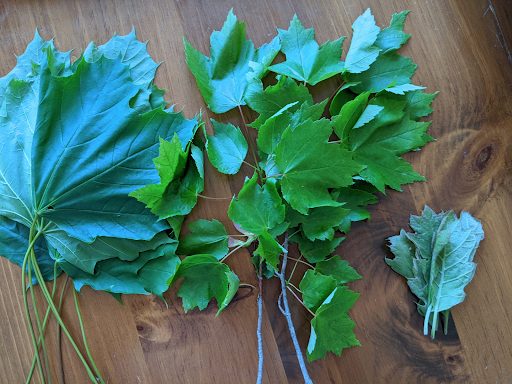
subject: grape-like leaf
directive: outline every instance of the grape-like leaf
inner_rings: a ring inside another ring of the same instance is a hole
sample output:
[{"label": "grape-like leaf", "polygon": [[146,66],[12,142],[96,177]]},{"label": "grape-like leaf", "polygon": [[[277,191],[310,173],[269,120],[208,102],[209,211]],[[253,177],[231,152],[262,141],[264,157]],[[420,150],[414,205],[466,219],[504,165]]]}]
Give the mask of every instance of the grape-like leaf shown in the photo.
[{"label": "grape-like leaf", "polygon": [[276,269],[279,261],[279,257],[284,251],[284,249],[269,232],[264,232],[258,236],[258,246],[253,254],[260,257],[271,266]]},{"label": "grape-like leaf", "polygon": [[322,303],[315,312],[315,316],[311,321],[311,333],[307,348],[307,356],[309,361],[312,361],[323,358],[327,352],[331,352],[339,356],[343,349],[360,345],[353,331],[355,324],[348,314],[348,312],[354,304],[358,298],[359,294],[350,290],[344,286],[337,286],[331,293]]},{"label": "grape-like leaf", "polygon": [[299,287],[302,292],[303,304],[312,311],[316,311],[318,308],[333,291],[337,287],[337,282],[333,277],[319,273],[313,270],[308,270],[304,275],[299,285]]},{"label": "grape-like leaf", "polygon": [[270,66],[269,70],[292,78],[299,81],[314,85],[339,73],[343,70],[343,63],[341,62],[342,46],[345,36],[333,41],[327,41],[321,46],[315,41],[313,28],[305,29],[297,16],[295,14],[290,23],[288,31],[279,29],[278,33],[281,44],[281,50],[286,56],[286,61]]},{"label": "grape-like leaf", "polygon": [[186,257],[182,262],[176,275],[176,279],[183,279],[177,295],[182,298],[183,307],[186,312],[196,307],[200,310],[204,310],[212,298],[216,299],[218,307],[217,315],[221,313],[229,304],[238,290],[239,280],[226,264],[219,262],[214,256],[201,254]]},{"label": "grape-like leaf", "polygon": [[361,279],[361,275],[352,267],[349,264],[346,260],[342,260],[339,256],[336,255],[328,259],[318,262],[315,267],[315,271],[324,275],[333,277],[338,284],[342,284],[352,282]]},{"label": "grape-like leaf", "polygon": [[226,174],[236,174],[239,170],[247,154],[248,149],[248,145],[246,140],[239,128],[231,124],[220,123],[211,118],[211,120],[214,130],[214,135],[207,135],[206,148],[209,160],[219,172]]},{"label": "grape-like leaf", "polygon": [[228,212],[229,218],[246,231],[258,235],[268,231],[283,222],[285,217],[285,207],[277,190],[276,184],[275,180],[268,179],[263,186],[258,185],[258,176],[256,172],[251,178],[246,178],[245,182],[237,197],[232,199]]}]

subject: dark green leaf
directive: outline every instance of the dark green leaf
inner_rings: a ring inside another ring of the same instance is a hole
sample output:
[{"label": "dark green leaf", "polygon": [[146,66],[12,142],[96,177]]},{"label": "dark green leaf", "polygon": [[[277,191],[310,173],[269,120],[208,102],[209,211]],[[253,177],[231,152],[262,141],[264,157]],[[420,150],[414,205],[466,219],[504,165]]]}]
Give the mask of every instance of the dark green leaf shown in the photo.
[{"label": "dark green leaf", "polygon": [[206,220],[200,219],[189,224],[189,233],[182,238],[179,245],[178,251],[180,255],[209,254],[214,256],[220,260],[228,253],[228,235],[223,224],[217,220]]},{"label": "dark green leaf", "polygon": [[352,267],[349,264],[346,260],[342,260],[339,255],[335,255],[335,256],[323,261],[318,262],[315,267],[315,271],[321,274],[333,277],[338,284],[343,284],[355,281],[361,279],[361,275]]},{"label": "dark green leaf", "polygon": [[214,256],[208,255],[196,255],[186,257],[182,262],[175,279],[183,278],[183,281],[178,291],[178,296],[182,298],[183,306],[186,312],[196,307],[201,310],[205,309],[212,298],[216,299],[218,307],[217,315],[221,313],[229,304],[238,290],[239,280],[226,264],[220,263]]},{"label": "dark green leaf", "polygon": [[239,225],[245,230],[257,235],[260,235],[283,222],[285,217],[285,207],[277,190],[275,180],[268,179],[263,186],[258,185],[258,176],[256,172],[251,179],[246,178],[245,182],[237,197],[233,199],[228,210],[228,214],[231,220]]}]

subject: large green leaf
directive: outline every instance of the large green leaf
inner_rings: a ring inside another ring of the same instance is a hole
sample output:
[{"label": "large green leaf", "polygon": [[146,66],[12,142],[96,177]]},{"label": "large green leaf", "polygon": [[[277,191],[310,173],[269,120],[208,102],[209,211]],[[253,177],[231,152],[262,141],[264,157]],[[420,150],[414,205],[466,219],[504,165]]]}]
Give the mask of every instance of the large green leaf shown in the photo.
[{"label": "large green leaf", "polygon": [[178,296],[182,298],[183,306],[186,312],[196,307],[201,310],[205,309],[212,298],[216,299],[218,307],[217,315],[221,313],[228,305],[238,290],[239,280],[237,276],[231,271],[227,265],[220,262],[213,255],[193,255],[185,258],[182,262],[175,279],[184,279],[178,291]]},{"label": "large green leaf", "polygon": [[186,58],[188,66],[195,78],[200,91],[209,108],[216,113],[222,113],[246,104],[245,97],[249,90],[261,88],[259,80],[267,71],[267,67],[273,60],[280,48],[277,38],[256,50],[252,41],[246,39],[245,28],[245,23],[238,21],[231,9],[221,30],[212,32],[210,39],[210,58],[204,55],[196,49],[185,39],[184,41]]},{"label": "large green leaf", "polygon": [[279,29],[278,33],[281,44],[281,49],[286,56],[286,61],[270,66],[269,70],[292,78],[299,81],[314,85],[339,73],[343,70],[343,63],[341,62],[342,46],[345,36],[333,41],[328,41],[321,46],[315,41],[313,29],[305,29],[296,14],[294,16],[287,31]]},{"label": "large green leaf", "polygon": [[[161,171],[169,164],[153,160],[160,146],[159,138],[181,142],[180,154],[188,147],[198,127],[197,119],[187,120],[182,115],[162,108],[152,109],[153,102],[161,106],[162,93],[152,85],[155,65],[145,49],[145,45],[135,40],[134,34],[115,38],[99,48],[91,46],[85,56],[70,64],[68,53],[57,52],[51,42],[46,42],[37,35],[18,61],[18,66],[0,81],[0,99],[3,105],[0,120],[0,146],[4,155],[0,159],[0,216],[5,218],[1,226],[4,234],[8,232],[14,249],[5,250],[15,262],[19,262],[19,249],[28,247],[28,227],[37,221],[45,241],[37,244],[36,252],[46,280],[54,258],[72,277],[76,277],[75,283],[108,290],[109,280],[116,271],[130,273],[129,265],[140,265],[146,252],[157,248],[170,239],[161,231],[169,227],[127,194],[148,184],[155,184],[170,176]],[[138,271],[144,271],[129,278],[137,280],[138,288],[132,283],[116,284],[115,293],[131,293],[138,291],[161,293],[169,284],[156,269],[169,271],[174,256],[165,254]]]},{"label": "large green leaf", "polygon": [[309,208],[325,206],[339,206],[340,204],[333,200],[328,189],[345,186],[352,184],[352,176],[362,168],[353,161],[351,153],[338,144],[328,142],[329,138],[333,132],[329,120],[323,119],[315,121],[309,120],[301,124],[294,129],[287,128],[283,134],[281,140],[276,149],[275,162],[279,172],[282,176],[281,183],[283,197],[294,209],[303,214],[307,214]]},{"label": "large green leaf", "polygon": [[85,59],[89,61],[95,61],[103,57],[114,60],[120,58],[121,62],[128,65],[130,69],[132,79],[135,84],[148,85],[153,82],[158,65],[147,52],[147,44],[137,40],[134,28],[129,34],[122,36],[116,35],[103,45],[98,46],[93,42],[90,43],[84,52]]}]

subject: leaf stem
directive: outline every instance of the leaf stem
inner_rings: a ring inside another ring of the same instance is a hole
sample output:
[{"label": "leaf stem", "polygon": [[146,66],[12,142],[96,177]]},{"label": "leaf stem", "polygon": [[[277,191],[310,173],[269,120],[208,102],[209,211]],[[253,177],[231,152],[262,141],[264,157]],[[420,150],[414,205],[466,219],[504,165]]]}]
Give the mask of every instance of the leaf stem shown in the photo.
[{"label": "leaf stem", "polygon": [[[32,279],[32,269],[31,260],[29,259],[27,264],[28,270],[28,281],[32,304],[34,316],[38,331],[38,341],[36,347],[38,348],[37,352],[39,355],[39,346],[41,346],[43,355],[43,369],[45,373],[48,383],[52,384],[51,383],[51,377],[49,361],[48,356],[44,334],[44,330],[42,326],[41,320],[37,306],[37,301],[35,296],[33,284]],[[31,253],[34,253],[33,247]]]},{"label": "leaf stem", "polygon": [[[72,346],[83,365],[86,370],[89,377],[92,382],[97,383],[98,381],[78,347],[76,343],[64,323],[51,297],[45,284],[44,279],[38,266],[36,261],[33,260],[34,269],[36,277],[41,288],[42,292],[58,323],[62,328],[62,330],[69,340]],[[101,380],[100,383],[105,384]]]},{"label": "leaf stem", "polygon": [[208,200],[231,200],[231,197],[214,197],[206,196],[201,194],[197,194],[198,197]]},{"label": "leaf stem", "polygon": [[243,243],[234,248],[225,256],[220,260],[220,262],[224,262],[227,258],[238,250],[246,246],[246,245],[247,244]]},{"label": "leaf stem", "polygon": [[34,233],[37,224],[37,218],[35,218],[31,226],[29,234],[29,245],[27,249],[26,253],[23,259],[22,268],[22,291],[25,315],[27,328],[29,332],[33,346],[37,365],[41,380],[43,384],[45,383],[45,378],[41,361],[39,354],[39,350],[31,317],[28,303],[28,299],[26,289],[26,284],[27,264],[30,269],[29,260],[31,253],[32,249],[35,243],[40,235],[40,232]]},{"label": "leaf stem", "polygon": [[314,269],[314,266],[311,264],[301,259],[302,255],[297,259],[298,258],[293,258],[289,256],[288,259],[295,261],[299,263],[301,263],[309,267],[309,268]]},{"label": "leaf stem", "polygon": [[90,350],[85,331],[83,320],[81,313],[78,298],[77,291],[73,288],[73,295],[76,313],[78,318],[80,328],[86,353],[93,370],[99,382],[104,382],[104,381],[98,368],[97,367]]},{"label": "leaf stem", "polygon": [[287,298],[287,288],[285,276],[286,269],[288,257],[288,235],[286,232],[285,238],[283,245],[283,258],[281,268],[281,272],[279,273],[279,277],[281,284],[281,299],[282,305],[281,309],[283,314],[287,321],[289,331],[295,350],[297,358],[304,380],[306,384],[313,384],[308,372],[302,352],[297,338],[295,328],[292,319]]},{"label": "leaf stem", "polygon": [[260,173],[261,169],[259,166],[258,159],[255,151],[253,145],[251,145],[250,135],[248,126],[245,119],[242,109],[240,105],[238,105],[238,110],[242,120],[243,126],[245,131],[246,139],[252,155],[254,163],[255,163],[253,167],[254,168]]}]

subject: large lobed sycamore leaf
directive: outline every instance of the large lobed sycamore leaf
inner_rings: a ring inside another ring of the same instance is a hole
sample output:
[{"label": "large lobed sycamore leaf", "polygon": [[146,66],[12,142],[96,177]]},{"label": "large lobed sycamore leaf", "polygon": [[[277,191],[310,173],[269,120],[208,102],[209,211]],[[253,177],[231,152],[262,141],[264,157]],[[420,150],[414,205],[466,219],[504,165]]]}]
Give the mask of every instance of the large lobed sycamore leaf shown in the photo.
[{"label": "large lobed sycamore leaf", "polygon": [[260,80],[267,71],[268,67],[278,53],[280,46],[277,38],[255,50],[253,42],[246,39],[245,23],[238,21],[231,9],[222,28],[222,30],[211,33],[210,42],[210,58],[204,55],[196,49],[184,38],[184,42],[187,65],[194,76],[199,89],[209,108],[216,113],[223,113],[235,108],[246,104],[246,95],[250,90],[262,88]]},{"label": "large lobed sycamore leaf", "polygon": [[20,264],[19,248],[23,245],[28,248],[28,228],[35,222],[44,223],[43,236],[37,246],[36,253],[46,279],[52,278],[47,272],[54,261],[73,278],[76,288],[86,285],[116,293],[162,293],[176,269],[174,252],[162,252],[172,246],[173,240],[162,231],[170,227],[128,194],[137,189],[160,182],[160,175],[153,162],[160,147],[159,137],[181,143],[183,152],[188,149],[198,126],[197,119],[187,120],[180,114],[165,109],[161,91],[152,85],[156,65],[133,33],[126,36],[117,36],[100,47],[90,46],[81,58],[71,64],[69,54],[57,51],[52,42],[42,40],[38,34],[19,58],[17,66],[6,76],[0,79],[0,99],[2,106],[0,117],[0,145],[3,155],[0,161],[0,183],[2,235],[10,231],[11,241],[7,242],[1,252]]},{"label": "large lobed sycamore leaf", "polygon": [[443,314],[445,322],[447,322],[450,309],[459,304],[465,299],[465,288],[473,278],[476,270],[476,265],[473,260],[480,242],[485,238],[481,223],[466,212],[462,212],[459,219],[453,211],[436,213],[426,205],[421,216],[411,216],[410,225],[415,232],[411,233],[401,230],[400,234],[389,238],[390,248],[395,257],[392,259],[386,258],[386,263],[396,272],[405,277],[412,292],[420,300],[417,304],[419,313],[425,317],[424,324],[424,335],[428,334],[430,324],[432,338],[434,338],[438,325],[439,314]]}]

